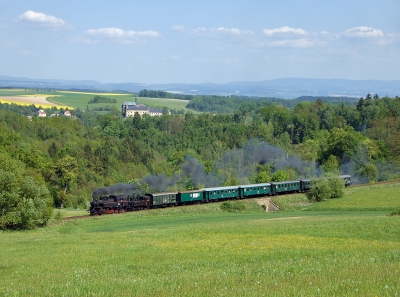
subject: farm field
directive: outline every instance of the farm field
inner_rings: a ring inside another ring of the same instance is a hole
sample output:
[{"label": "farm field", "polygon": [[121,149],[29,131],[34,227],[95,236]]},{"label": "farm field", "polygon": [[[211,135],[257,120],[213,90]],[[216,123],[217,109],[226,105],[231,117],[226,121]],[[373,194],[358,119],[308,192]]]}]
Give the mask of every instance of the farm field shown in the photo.
[{"label": "farm field", "polygon": [[[226,212],[221,210],[220,203],[161,209],[57,222],[52,222],[49,227],[32,231],[0,233],[0,295],[9,296],[225,296],[398,296],[400,292],[400,216],[389,216],[385,200],[389,198],[392,209],[400,209],[400,198],[386,197],[394,190],[388,185],[373,193],[376,209],[371,209],[368,193],[376,190],[374,186],[346,189],[346,197],[308,205],[301,204],[289,211],[266,213],[252,200],[239,201],[247,207],[243,212]],[[349,205],[349,209],[333,210],[330,204],[341,200],[343,205]],[[366,196],[365,208],[356,200]],[[398,191],[399,183],[392,187]],[[318,211],[314,209],[315,205],[320,205]]]},{"label": "farm field", "polygon": [[[49,107],[56,105],[63,108],[69,107],[70,108],[93,109],[97,107],[114,106],[119,110],[123,101],[134,101],[137,97],[138,102],[153,107],[166,107],[170,109],[190,111],[186,107],[189,101],[185,100],[152,98],[145,98],[134,96],[130,94],[106,93],[75,92],[67,91],[43,91],[37,92],[29,90],[19,89],[0,89],[0,102],[14,103],[19,104],[35,104],[36,106]],[[104,96],[113,98],[117,100],[117,103],[104,103],[88,104],[88,101],[97,95]]]}]

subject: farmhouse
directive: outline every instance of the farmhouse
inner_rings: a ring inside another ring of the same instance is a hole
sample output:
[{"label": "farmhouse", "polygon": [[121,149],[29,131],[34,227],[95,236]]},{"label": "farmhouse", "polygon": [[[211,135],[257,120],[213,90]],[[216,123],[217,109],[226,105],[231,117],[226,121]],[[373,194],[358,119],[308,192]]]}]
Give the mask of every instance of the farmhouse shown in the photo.
[{"label": "farmhouse", "polygon": [[40,109],[38,112],[38,117],[46,117],[46,112],[44,110]]},{"label": "farmhouse", "polygon": [[141,104],[139,104],[136,102],[123,102],[122,105],[122,115],[125,117],[133,117],[137,112],[141,117],[145,114],[149,114],[151,116],[161,116],[163,113],[163,109],[157,108],[150,108],[145,105]]}]

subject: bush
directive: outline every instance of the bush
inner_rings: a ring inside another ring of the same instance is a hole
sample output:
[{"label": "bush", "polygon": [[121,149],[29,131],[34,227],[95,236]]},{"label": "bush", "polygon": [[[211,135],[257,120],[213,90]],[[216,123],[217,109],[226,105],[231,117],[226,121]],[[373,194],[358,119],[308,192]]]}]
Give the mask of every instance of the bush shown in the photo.
[{"label": "bush", "polygon": [[315,202],[321,201],[321,200],[330,198],[332,193],[328,179],[324,176],[323,176],[319,178],[315,178],[311,179],[312,186],[311,191],[307,193],[307,196],[310,201],[317,201]]},{"label": "bush", "polygon": [[320,201],[324,199],[339,198],[343,196],[344,192],[344,183],[343,179],[339,176],[332,174],[328,174],[319,178],[314,178],[311,180],[312,186],[311,191],[306,195],[310,201]]},{"label": "bush", "polygon": [[326,175],[331,189],[331,197],[329,198],[339,198],[343,196],[344,194],[344,182],[342,178],[342,177],[339,176],[334,174],[328,174]]},{"label": "bush", "polygon": [[245,210],[246,208],[245,204],[241,201],[236,201],[234,202],[230,201],[226,201],[221,204],[220,209],[224,211],[231,212],[240,212]]},{"label": "bush", "polygon": [[54,218],[57,222],[61,222],[63,219],[63,215],[59,209],[54,216]]},{"label": "bush", "polygon": [[0,154],[0,229],[32,229],[36,227],[45,225],[52,215],[52,200],[48,190],[45,185],[35,181],[33,177],[29,176],[23,176],[26,170],[21,162],[13,159],[8,154]]},{"label": "bush", "polygon": [[389,216],[400,216],[400,209],[395,211],[394,211],[389,214]]}]

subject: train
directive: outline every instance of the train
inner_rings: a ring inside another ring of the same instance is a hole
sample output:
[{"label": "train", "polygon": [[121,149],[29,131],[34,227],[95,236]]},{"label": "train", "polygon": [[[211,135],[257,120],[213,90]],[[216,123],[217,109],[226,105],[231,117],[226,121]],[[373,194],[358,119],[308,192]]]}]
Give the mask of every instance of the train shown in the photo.
[{"label": "train", "polygon": [[[289,181],[264,183],[244,185],[216,187],[203,188],[196,190],[173,192],[149,193],[140,196],[118,195],[112,195],[102,196],[95,198],[91,201],[89,211],[91,216],[98,215],[127,212],[155,208],[176,206],[189,204],[214,202],[239,199],[252,198],[267,196],[273,196],[282,194],[299,193],[311,191],[312,184],[310,179],[301,179]],[[345,186],[351,185],[351,175],[341,175]]]}]

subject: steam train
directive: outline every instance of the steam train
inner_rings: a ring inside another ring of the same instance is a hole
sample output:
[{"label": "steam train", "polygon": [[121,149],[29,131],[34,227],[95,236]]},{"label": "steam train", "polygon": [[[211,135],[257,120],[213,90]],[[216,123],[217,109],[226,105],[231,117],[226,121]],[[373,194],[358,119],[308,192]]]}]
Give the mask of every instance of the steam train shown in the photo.
[{"label": "steam train", "polygon": [[[291,181],[264,183],[245,185],[205,188],[197,190],[174,192],[148,193],[142,196],[134,197],[126,195],[116,195],[102,196],[98,199],[94,198],[90,204],[89,215],[97,215],[117,213],[147,209],[198,203],[205,203],[229,200],[250,198],[283,194],[306,192],[310,191],[312,186],[310,178]],[[351,185],[351,175],[341,175],[345,186]]]}]

